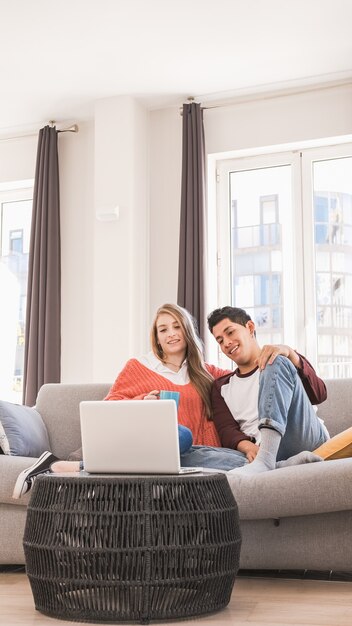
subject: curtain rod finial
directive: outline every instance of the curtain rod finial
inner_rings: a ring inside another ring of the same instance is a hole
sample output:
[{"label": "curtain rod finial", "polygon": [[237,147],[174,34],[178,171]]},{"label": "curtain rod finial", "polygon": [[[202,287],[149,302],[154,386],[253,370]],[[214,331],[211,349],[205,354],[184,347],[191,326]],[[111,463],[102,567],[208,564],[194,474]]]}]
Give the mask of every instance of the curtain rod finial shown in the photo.
[{"label": "curtain rod finial", "polygon": [[76,124],[74,124],[70,126],[67,128],[63,128],[65,129],[58,130],[58,133],[67,133],[65,132],[77,133],[79,130],[79,126]]},{"label": "curtain rod finial", "polygon": [[69,127],[65,129],[62,131],[60,132],[71,132],[75,133],[79,131],[79,128],[77,124],[75,124],[77,123],[73,124]]}]

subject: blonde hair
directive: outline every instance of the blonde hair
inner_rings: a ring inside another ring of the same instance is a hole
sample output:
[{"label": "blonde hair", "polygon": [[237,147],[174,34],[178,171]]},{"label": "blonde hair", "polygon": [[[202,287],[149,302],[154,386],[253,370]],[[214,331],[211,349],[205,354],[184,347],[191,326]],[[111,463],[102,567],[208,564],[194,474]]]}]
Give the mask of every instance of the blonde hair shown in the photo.
[{"label": "blonde hair", "polygon": [[183,331],[187,345],[186,352],[187,363],[189,379],[200,395],[204,403],[206,411],[207,418],[211,420],[212,412],[210,394],[213,378],[206,368],[203,353],[203,344],[196,330],[195,320],[187,310],[175,304],[163,304],[157,311],[152,325],[151,334],[151,346],[153,351],[157,358],[163,361],[163,351],[158,341],[157,328],[157,320],[161,314],[169,314],[174,317],[181,327]]}]

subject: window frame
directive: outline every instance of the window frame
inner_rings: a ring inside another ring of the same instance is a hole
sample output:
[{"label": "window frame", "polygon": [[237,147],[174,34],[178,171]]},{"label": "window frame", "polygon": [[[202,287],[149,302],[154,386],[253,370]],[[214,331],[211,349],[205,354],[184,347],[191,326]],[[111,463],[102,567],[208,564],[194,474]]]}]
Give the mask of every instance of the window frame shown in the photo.
[{"label": "window frame", "polygon": [[[216,220],[217,278],[217,306],[225,306],[231,302],[231,287],[227,272],[222,269],[231,267],[231,243],[227,234],[230,230],[230,213],[221,209],[229,206],[230,198],[230,173],[285,166],[291,166],[293,174],[292,178],[291,199],[292,206],[297,207],[290,218],[293,222],[292,229],[293,236],[290,242],[286,241],[287,236],[284,235],[283,245],[286,249],[289,280],[295,284],[296,292],[303,292],[298,279],[302,273],[302,267],[301,258],[294,263],[294,249],[300,244],[294,239],[299,231],[297,226],[301,221],[302,210],[300,188],[300,151],[288,151],[271,154],[264,154],[238,158],[222,159],[216,162],[217,183],[216,206]],[[299,328],[300,314],[298,305],[292,297],[292,290],[285,289],[283,297],[283,324],[286,329],[287,343],[303,348],[302,340],[299,336]],[[228,367],[228,359],[218,352],[218,359],[222,366]],[[287,311],[293,307],[295,311],[294,316],[289,316]],[[300,297],[302,302],[303,293]]]},{"label": "window frame", "polygon": [[[3,252],[3,242],[6,247],[6,242],[3,241],[3,205],[7,205],[12,203],[29,201],[33,207],[34,185],[34,180],[27,180],[23,181],[17,181],[6,183],[0,183],[0,258],[2,258]],[[20,403],[22,402],[22,392],[19,396],[16,389],[16,396],[9,398],[4,396],[3,399]],[[23,307],[23,298],[28,296],[20,295],[20,311]],[[18,231],[22,230],[22,246],[24,243],[24,237],[23,239],[24,229],[16,228],[13,230]],[[9,255],[11,252],[10,241],[7,242]],[[30,234],[30,228],[28,234],[29,240],[26,240],[29,246]],[[13,376],[15,380],[16,373],[14,369]],[[3,323],[3,318],[1,318],[0,323]],[[21,334],[21,341],[25,341],[24,340]],[[23,343],[17,345],[23,346]],[[24,254],[22,249],[22,254]]]},{"label": "window frame", "polygon": [[[280,152],[278,146],[260,150],[255,154],[226,157],[224,153],[217,158],[215,154],[209,160],[209,166],[215,168],[217,184],[209,186],[209,196],[210,216],[209,231],[216,229],[216,244],[210,242],[211,236],[208,235],[209,249],[213,256],[209,261],[209,267],[214,263],[214,252],[216,256],[216,278],[214,271],[209,276],[210,291],[212,295],[209,299],[212,308],[224,306],[231,302],[231,236],[227,236],[230,231],[230,171],[244,171],[284,165],[292,165],[292,187],[291,191],[292,207],[292,234],[291,251],[286,250],[286,258],[283,263],[287,264],[291,254],[291,280],[294,288],[291,300],[287,288],[284,290],[283,302],[285,337],[285,342],[306,355],[316,367],[318,355],[317,350],[318,336],[316,320],[315,257],[313,194],[313,170],[314,162],[352,156],[351,136],[344,142],[340,141],[333,145],[329,143],[313,147],[295,145],[293,150],[288,148]],[[212,359],[216,358],[223,367],[229,367],[228,361],[218,350],[216,355],[214,348],[210,351]],[[286,283],[290,274],[285,266],[285,277]],[[293,311],[293,315],[288,316],[288,307]],[[296,254],[301,250],[303,254]]]},{"label": "window frame", "polygon": [[314,271],[310,271],[305,272],[304,277],[306,282],[305,295],[305,309],[304,313],[305,327],[305,343],[306,353],[316,365],[317,359],[318,335],[316,321],[316,300],[315,277],[316,271],[314,241],[314,211],[307,210],[312,204],[312,200],[314,192],[313,183],[313,164],[318,161],[325,161],[337,158],[352,157],[352,143],[335,146],[329,146],[307,149],[302,152],[302,199],[303,207],[307,207],[303,216],[303,253],[306,268],[312,267]]}]

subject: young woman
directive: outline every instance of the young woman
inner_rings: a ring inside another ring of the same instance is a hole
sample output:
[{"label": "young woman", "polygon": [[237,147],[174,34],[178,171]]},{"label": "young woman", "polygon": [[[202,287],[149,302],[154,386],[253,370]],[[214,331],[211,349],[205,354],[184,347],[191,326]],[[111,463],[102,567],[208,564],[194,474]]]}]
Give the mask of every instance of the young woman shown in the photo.
[{"label": "young woman", "polygon": [[[196,331],[192,316],[183,308],[174,304],[165,304],[157,310],[151,329],[151,350],[147,355],[129,360],[117,377],[105,400],[139,399],[143,400],[156,399],[159,395],[160,390],[176,391],[180,393],[178,416],[180,431],[181,466],[186,467],[195,466],[226,470],[230,470],[247,462],[241,453],[232,449],[222,448],[215,425],[212,420],[211,389],[214,380],[230,372],[204,362],[201,340]],[[84,467],[81,460],[59,460],[49,452],[45,452],[34,464],[19,475],[14,490],[13,497],[18,498],[30,489],[35,478],[39,473],[52,472],[78,471]],[[81,459],[81,450],[71,456],[75,459]],[[193,436],[193,446],[191,440],[189,430]]]},{"label": "young woman", "polygon": [[105,399],[110,400],[135,399],[156,399],[160,390],[178,391],[180,395],[178,414],[179,424],[187,427],[193,432],[193,441],[194,445],[221,446],[214,423],[211,419],[211,407],[210,392],[213,380],[227,372],[204,362],[201,342],[196,332],[192,316],[184,309],[174,304],[166,304],[158,309],[153,322],[150,337],[152,350],[143,357],[130,359],[118,376]]}]

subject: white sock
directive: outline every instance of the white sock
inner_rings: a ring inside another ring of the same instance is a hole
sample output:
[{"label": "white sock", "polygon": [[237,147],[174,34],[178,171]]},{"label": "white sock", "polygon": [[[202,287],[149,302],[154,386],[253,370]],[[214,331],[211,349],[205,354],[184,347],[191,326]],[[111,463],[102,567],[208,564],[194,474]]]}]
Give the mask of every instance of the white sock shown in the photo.
[{"label": "white sock", "polygon": [[242,467],[230,470],[230,473],[239,473],[247,475],[252,475],[272,470],[276,468],[276,459],[278,450],[281,440],[281,434],[276,430],[269,428],[261,428],[261,441],[258,453],[255,459],[251,462]]},{"label": "white sock", "polygon": [[297,465],[307,463],[323,461],[323,458],[312,452],[308,451],[303,451],[285,460],[276,463],[276,468],[280,468]]}]

